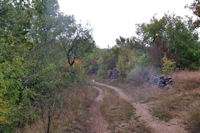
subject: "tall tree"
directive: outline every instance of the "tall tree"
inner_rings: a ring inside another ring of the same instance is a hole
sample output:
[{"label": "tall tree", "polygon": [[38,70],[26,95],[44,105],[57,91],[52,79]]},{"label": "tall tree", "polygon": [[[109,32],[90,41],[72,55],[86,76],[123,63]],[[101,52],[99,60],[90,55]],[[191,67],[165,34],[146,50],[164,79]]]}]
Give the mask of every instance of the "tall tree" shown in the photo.
[{"label": "tall tree", "polygon": [[[59,106],[59,96],[58,92],[72,82],[69,77],[62,76],[69,74],[65,71],[69,68],[65,65],[66,54],[76,59],[80,59],[84,58],[88,51],[89,53],[95,45],[91,35],[90,30],[83,28],[81,25],[77,24],[73,16],[67,16],[57,11],[59,9],[57,0],[0,0],[0,132],[14,132],[17,127],[23,126],[24,122],[27,121],[32,120],[38,117],[38,111],[40,107],[40,113],[44,115],[44,111],[48,110],[48,131],[50,128],[51,118],[56,106]],[[62,44],[66,45],[64,50],[62,46]],[[77,78],[79,73],[75,73]]]},{"label": "tall tree", "polygon": [[143,42],[150,46],[150,48],[157,47],[159,52],[160,51],[161,51],[161,55],[160,60],[166,54],[167,58],[176,61],[176,65],[181,68],[196,69],[200,66],[200,59],[199,61],[200,53],[200,46],[198,42],[198,35],[192,27],[192,20],[189,18],[188,20],[184,20],[180,17],[173,15],[166,15],[160,19],[156,19],[155,17],[151,20],[149,24],[143,24],[139,26],[138,33],[143,39]]},{"label": "tall tree", "polygon": [[1,119],[0,132],[12,132],[12,130],[18,126],[21,126],[25,119],[25,118],[29,119],[34,117],[29,109],[30,101],[34,98],[33,88],[26,85],[26,75],[28,71],[25,65],[25,59],[28,55],[34,44],[30,36],[29,32],[31,28],[31,21],[36,11],[37,12],[35,4],[38,2],[34,0],[31,2],[28,0],[7,0],[3,1],[0,1],[0,61],[0,98],[2,102],[7,104],[4,106],[0,106],[0,110],[3,108],[7,108],[7,110],[3,112],[0,112],[1,116],[3,116],[4,120]]}]

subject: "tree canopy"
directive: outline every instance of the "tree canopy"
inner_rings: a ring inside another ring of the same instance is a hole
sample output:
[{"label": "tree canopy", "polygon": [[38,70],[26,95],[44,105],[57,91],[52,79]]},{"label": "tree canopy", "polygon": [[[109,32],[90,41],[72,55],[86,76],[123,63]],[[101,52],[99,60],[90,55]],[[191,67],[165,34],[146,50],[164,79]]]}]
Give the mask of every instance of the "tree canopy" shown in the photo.
[{"label": "tree canopy", "polygon": [[92,52],[95,47],[95,43],[91,35],[91,29],[85,28],[80,24],[77,24],[73,16],[69,16],[59,12],[59,8],[57,0],[31,0],[33,1],[25,0],[4,0],[0,2],[0,132],[14,132],[17,128],[22,126],[27,121],[31,121],[38,118],[41,114],[40,110],[44,109],[48,110],[49,120],[55,108],[55,101],[57,106],[59,106],[59,91],[71,84],[83,80],[84,71],[82,59]]},{"label": "tree canopy", "polygon": [[192,28],[193,26],[192,20],[188,17],[186,21],[181,17],[173,15],[166,15],[164,16],[160,19],[156,19],[154,16],[152,20],[151,20],[149,24],[145,24],[145,23],[138,26],[138,35],[142,37],[144,39],[142,40],[145,45],[149,45],[151,47],[157,47],[160,52],[162,53],[161,58],[166,54],[167,58],[170,59],[174,60],[176,63],[177,67],[184,69],[184,68],[193,69],[198,69],[200,61],[199,59],[200,55],[200,45],[198,41],[198,33]]}]

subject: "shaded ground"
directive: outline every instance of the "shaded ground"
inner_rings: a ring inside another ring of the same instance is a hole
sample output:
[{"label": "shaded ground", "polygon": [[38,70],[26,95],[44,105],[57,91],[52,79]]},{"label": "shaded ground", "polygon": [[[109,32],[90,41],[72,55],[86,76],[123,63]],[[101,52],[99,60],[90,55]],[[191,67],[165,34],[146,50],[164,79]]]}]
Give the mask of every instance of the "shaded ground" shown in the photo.
[{"label": "shaded ground", "polygon": [[187,132],[177,119],[174,119],[169,122],[164,122],[157,119],[153,117],[152,116],[150,112],[149,113],[149,108],[147,104],[142,104],[134,102],[132,98],[131,97],[126,95],[122,90],[116,87],[115,87],[101,83],[100,83],[93,81],[94,84],[100,86],[106,87],[111,89],[117,92],[120,96],[121,97],[133,105],[136,109],[136,115],[141,116],[141,118],[140,119],[145,121],[147,125],[148,126],[150,127],[153,133],[187,133]]}]

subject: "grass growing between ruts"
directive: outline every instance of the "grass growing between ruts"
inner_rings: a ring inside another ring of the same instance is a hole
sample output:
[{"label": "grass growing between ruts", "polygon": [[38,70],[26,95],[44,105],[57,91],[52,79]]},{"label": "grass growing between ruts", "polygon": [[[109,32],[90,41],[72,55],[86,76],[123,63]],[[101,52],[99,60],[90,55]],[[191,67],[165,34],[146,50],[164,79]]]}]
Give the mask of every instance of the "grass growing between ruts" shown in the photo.
[{"label": "grass growing between ruts", "polygon": [[109,130],[113,133],[150,133],[150,130],[146,127],[145,126],[143,122],[139,121],[138,117],[135,114],[135,109],[131,104],[120,98],[117,94],[112,91],[109,90],[109,91],[105,89],[105,94],[102,105],[101,106],[101,110],[103,115],[108,122],[109,126]]}]

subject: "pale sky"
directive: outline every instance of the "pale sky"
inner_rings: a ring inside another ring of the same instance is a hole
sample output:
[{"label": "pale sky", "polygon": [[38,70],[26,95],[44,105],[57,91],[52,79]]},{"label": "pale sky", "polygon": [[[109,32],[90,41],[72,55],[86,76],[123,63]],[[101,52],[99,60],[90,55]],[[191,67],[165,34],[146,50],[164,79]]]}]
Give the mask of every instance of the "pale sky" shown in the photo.
[{"label": "pale sky", "polygon": [[77,22],[88,23],[93,30],[93,36],[96,43],[100,48],[105,48],[109,45],[111,48],[115,44],[115,40],[121,36],[126,37],[130,37],[135,35],[135,24],[139,24],[145,22],[149,22],[151,18],[155,15],[159,18],[169,11],[171,13],[175,13],[176,15],[183,16],[187,15],[191,16],[192,12],[188,9],[184,8],[186,4],[191,4],[194,0],[58,0],[60,7],[60,11],[68,15],[74,15]]}]

